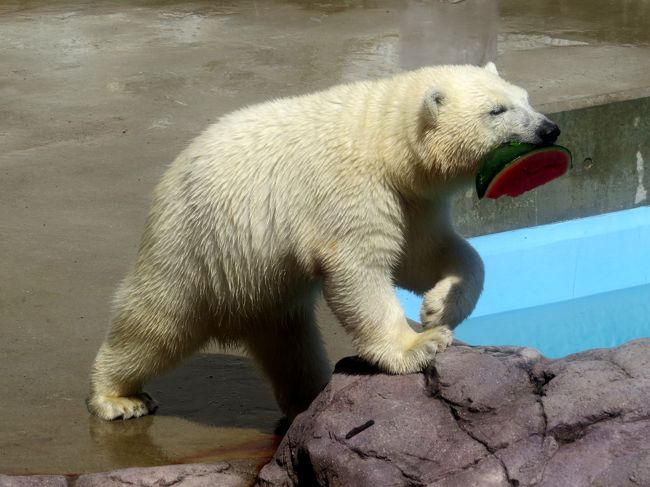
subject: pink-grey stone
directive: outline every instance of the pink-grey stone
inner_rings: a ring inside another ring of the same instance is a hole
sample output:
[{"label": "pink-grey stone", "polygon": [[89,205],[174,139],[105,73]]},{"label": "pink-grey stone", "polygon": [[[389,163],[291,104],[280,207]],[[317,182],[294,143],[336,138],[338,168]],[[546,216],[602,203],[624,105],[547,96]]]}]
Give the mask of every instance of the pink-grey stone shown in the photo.
[{"label": "pink-grey stone", "polygon": [[65,476],[36,475],[24,476],[13,476],[0,474],[0,487],[68,487],[68,482]]},{"label": "pink-grey stone", "polygon": [[505,486],[573,487],[592,486],[650,486],[650,339],[641,339],[614,349],[594,350],[551,361],[530,348],[451,346],[423,373],[400,376],[385,375],[356,358],[345,359],[338,363],[332,380],[307,411],[296,418],[271,462],[263,468],[257,481],[258,486],[427,486],[434,487]]},{"label": "pink-grey stone", "polygon": [[232,472],[229,464],[225,462],[213,464],[198,464],[174,465],[145,468],[132,468],[104,473],[82,475],[76,480],[75,487],[120,487],[124,486],[151,487],[164,487],[168,486],[181,487],[245,487],[250,485],[254,479],[245,477],[238,473]]},{"label": "pink-grey stone", "polygon": [[221,462],[213,464],[193,464],[173,465],[143,468],[132,468],[100,473],[84,474],[78,477],[74,476],[43,476],[39,475],[25,476],[14,476],[0,475],[0,487],[122,487],[126,486],[149,487],[249,487],[254,481],[253,476],[233,471],[228,463]]}]

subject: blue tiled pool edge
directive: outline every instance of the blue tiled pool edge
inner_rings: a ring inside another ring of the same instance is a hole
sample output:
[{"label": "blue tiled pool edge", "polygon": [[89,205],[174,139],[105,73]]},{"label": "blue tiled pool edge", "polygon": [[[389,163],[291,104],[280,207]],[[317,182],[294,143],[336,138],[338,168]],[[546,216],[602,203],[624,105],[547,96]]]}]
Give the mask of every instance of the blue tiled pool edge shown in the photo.
[{"label": "blue tiled pool edge", "polygon": [[[615,296],[620,290],[633,289],[637,292],[647,292],[650,301],[650,207],[639,208],[564,222],[477,237],[469,240],[483,258],[486,268],[486,280],[483,294],[472,316],[457,329],[457,335],[471,343],[488,331],[475,328],[481,323],[492,331],[481,340],[493,339],[488,343],[534,346],[539,340],[542,327],[535,331],[540,311],[565,310],[572,308],[560,304],[576,300],[576,306],[583,305],[583,299],[595,298],[587,308],[597,308],[598,296]],[[420,297],[399,289],[400,299],[409,318],[419,321]],[[542,351],[552,356],[585,348],[559,346],[552,349],[547,343],[547,349]],[[521,322],[521,329],[511,328],[508,319],[529,320],[528,326]],[[565,321],[559,324],[558,317],[548,318],[563,330],[570,326],[568,314]],[[606,326],[599,310],[591,319],[601,318],[601,323],[594,324],[594,334],[598,325]],[[499,319],[503,326],[496,326]],[[613,301],[609,301],[613,313]]]}]

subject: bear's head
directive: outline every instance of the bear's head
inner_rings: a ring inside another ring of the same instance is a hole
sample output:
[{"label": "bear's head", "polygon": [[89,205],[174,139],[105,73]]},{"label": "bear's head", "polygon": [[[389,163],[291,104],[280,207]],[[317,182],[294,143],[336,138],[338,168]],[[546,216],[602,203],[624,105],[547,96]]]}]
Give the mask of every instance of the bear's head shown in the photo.
[{"label": "bear's head", "polygon": [[509,83],[499,76],[493,63],[488,63],[484,68],[471,66],[447,66],[433,69],[430,79],[433,85],[426,86],[420,108],[420,120],[419,129],[421,146],[429,163],[434,163],[436,171],[450,177],[474,175],[479,160],[490,151],[501,144],[516,141],[538,144],[550,144],[555,142],[560,133],[559,127],[529,104],[527,91]]}]

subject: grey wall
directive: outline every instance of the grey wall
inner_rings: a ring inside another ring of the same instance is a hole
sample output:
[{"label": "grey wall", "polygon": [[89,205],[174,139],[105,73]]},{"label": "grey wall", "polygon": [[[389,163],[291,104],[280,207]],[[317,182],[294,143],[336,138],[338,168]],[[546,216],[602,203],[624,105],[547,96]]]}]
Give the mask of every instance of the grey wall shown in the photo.
[{"label": "grey wall", "polygon": [[475,191],[471,190],[458,196],[455,205],[455,219],[460,231],[467,236],[472,236],[549,223],[610,212],[649,204],[650,193],[642,200],[643,191],[650,188],[650,168],[645,169],[646,163],[650,163],[650,97],[548,115],[560,125],[562,134],[558,142],[572,150],[574,158],[574,168],[564,177],[516,198],[503,197],[497,200],[478,200]]}]

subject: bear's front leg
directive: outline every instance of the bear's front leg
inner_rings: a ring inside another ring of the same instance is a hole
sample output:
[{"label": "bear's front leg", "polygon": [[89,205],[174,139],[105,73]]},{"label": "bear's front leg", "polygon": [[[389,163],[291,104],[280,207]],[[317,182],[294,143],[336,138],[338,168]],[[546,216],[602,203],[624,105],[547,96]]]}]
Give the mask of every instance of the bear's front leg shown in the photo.
[{"label": "bear's front leg", "polygon": [[332,265],[325,267],[324,292],[328,304],[338,319],[353,339],[360,356],[388,372],[397,374],[412,373],[420,371],[427,366],[436,353],[443,351],[454,340],[451,331],[443,326],[416,333],[409,325],[393,286],[390,270],[376,265],[363,265],[351,258],[347,263],[339,261]]},{"label": "bear's front leg", "polygon": [[474,309],[482,291],[484,280],[484,267],[480,256],[470,244],[459,236],[453,236],[446,240],[437,253],[439,262],[433,262],[429,265],[437,265],[436,271],[438,279],[434,286],[424,293],[424,298],[421,310],[421,322],[425,329],[429,329],[442,326],[453,329],[469,316]]}]

